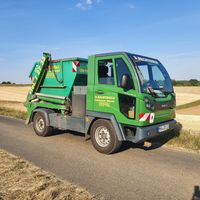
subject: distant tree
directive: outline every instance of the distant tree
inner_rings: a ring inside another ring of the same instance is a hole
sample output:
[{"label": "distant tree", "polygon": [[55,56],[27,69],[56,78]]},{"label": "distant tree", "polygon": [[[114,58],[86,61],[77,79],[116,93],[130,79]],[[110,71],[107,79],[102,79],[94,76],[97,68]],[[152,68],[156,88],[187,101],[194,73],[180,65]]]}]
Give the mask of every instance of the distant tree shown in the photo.
[{"label": "distant tree", "polygon": [[172,79],[172,83],[175,87],[177,85],[177,81],[174,79]]},{"label": "distant tree", "polygon": [[13,84],[9,81],[4,81],[0,84]]},{"label": "distant tree", "polygon": [[183,80],[178,80],[172,79],[173,86],[200,86],[200,81],[196,80],[198,79]]},{"label": "distant tree", "polygon": [[189,82],[191,85],[192,86],[199,86],[200,84],[200,82],[196,79],[190,79]]}]

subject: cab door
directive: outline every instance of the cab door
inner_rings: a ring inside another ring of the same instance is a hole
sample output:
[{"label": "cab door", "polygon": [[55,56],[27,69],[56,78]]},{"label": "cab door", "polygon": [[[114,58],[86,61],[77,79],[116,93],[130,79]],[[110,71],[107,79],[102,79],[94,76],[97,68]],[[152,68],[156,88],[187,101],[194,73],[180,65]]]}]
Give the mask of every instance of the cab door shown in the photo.
[{"label": "cab door", "polygon": [[[137,84],[136,80],[135,75],[131,66],[125,56],[119,55],[109,57],[100,57],[96,59],[96,71],[95,75],[94,98],[94,111],[109,113],[113,114],[116,118],[118,122],[126,124],[135,125],[137,117],[136,118],[137,106]],[[132,88],[126,89],[122,88],[121,83],[122,78],[125,74],[129,77],[132,82]]]},{"label": "cab door", "polygon": [[94,111],[99,112],[114,113],[118,108],[117,100],[116,85],[116,79],[114,69],[114,62],[113,57],[112,57],[106,56],[108,57],[97,57],[96,60],[95,76],[94,95]]},{"label": "cab door", "polygon": [[[137,123],[137,115],[139,104],[138,96],[138,92],[136,76],[131,65],[126,58],[127,57],[121,56],[116,56],[114,59],[115,66],[116,80],[116,84],[117,90],[116,90],[118,98],[118,113],[116,117],[118,121],[119,122],[123,124],[136,125]],[[130,87],[128,88],[123,88],[122,84],[122,80],[124,75],[125,75],[130,78]]]}]

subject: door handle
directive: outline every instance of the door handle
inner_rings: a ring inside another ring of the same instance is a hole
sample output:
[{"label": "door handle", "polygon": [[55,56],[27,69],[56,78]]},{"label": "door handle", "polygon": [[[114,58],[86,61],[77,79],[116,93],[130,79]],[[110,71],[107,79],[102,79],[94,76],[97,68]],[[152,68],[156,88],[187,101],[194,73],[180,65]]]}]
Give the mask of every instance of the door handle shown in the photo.
[{"label": "door handle", "polygon": [[103,94],[105,93],[101,90],[98,90],[94,92],[97,94]]}]

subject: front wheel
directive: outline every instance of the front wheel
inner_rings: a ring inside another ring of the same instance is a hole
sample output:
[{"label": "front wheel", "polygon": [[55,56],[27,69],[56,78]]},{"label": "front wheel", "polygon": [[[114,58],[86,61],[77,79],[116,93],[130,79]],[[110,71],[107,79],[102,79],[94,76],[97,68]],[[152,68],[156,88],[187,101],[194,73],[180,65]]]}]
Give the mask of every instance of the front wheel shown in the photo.
[{"label": "front wheel", "polygon": [[116,134],[111,122],[107,120],[101,119],[99,119],[94,122],[91,128],[91,140],[93,145],[95,149],[101,153],[108,154],[110,154],[116,152],[121,147],[122,141],[119,141]]},{"label": "front wheel", "polygon": [[38,112],[34,115],[33,122],[33,127],[35,132],[38,136],[42,136],[43,137],[51,135],[53,130],[53,127],[47,126],[46,124],[46,120],[43,113]]}]

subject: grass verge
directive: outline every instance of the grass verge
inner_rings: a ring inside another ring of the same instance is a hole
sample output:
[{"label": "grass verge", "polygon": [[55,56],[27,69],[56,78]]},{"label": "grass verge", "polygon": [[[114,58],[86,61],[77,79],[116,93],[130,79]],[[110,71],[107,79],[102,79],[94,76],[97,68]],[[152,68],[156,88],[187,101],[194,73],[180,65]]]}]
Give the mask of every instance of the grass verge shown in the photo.
[{"label": "grass verge", "polygon": [[188,130],[180,130],[180,128],[178,128],[173,131],[172,132],[161,135],[151,140],[152,144],[155,144],[155,146],[160,146],[164,145],[169,147],[182,148],[187,150],[192,151],[199,153],[200,153],[200,134],[196,134],[192,133]]},{"label": "grass verge", "polygon": [[53,174],[46,172],[43,170],[20,158],[6,152],[0,149],[0,177],[1,175],[0,182],[0,199],[5,200],[14,199],[21,200],[28,199],[26,200],[37,199],[41,199],[56,200],[60,199],[75,200],[95,200],[100,198],[93,196],[88,192],[86,190],[58,178]]},{"label": "grass verge", "polygon": [[196,135],[190,134],[191,133],[187,130],[181,130],[179,133],[179,135],[174,135],[176,136],[172,138],[172,139],[168,141],[167,146],[172,146],[179,147],[195,151],[200,152],[200,135]]},{"label": "grass verge", "polygon": [[0,107],[0,115],[3,115],[11,117],[19,118],[20,119],[24,119],[25,121],[26,117],[26,112],[17,110],[12,108],[8,108],[1,106]]},{"label": "grass verge", "polygon": [[182,109],[189,108],[200,105],[200,100],[196,100],[198,101],[191,102],[183,105],[176,106],[176,110],[178,110]]}]

